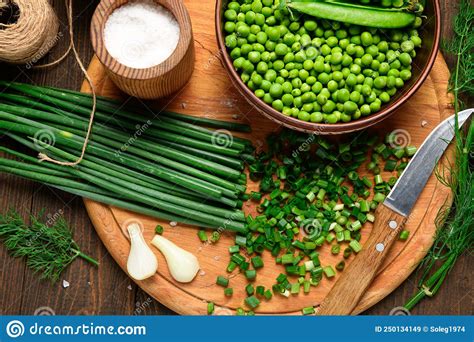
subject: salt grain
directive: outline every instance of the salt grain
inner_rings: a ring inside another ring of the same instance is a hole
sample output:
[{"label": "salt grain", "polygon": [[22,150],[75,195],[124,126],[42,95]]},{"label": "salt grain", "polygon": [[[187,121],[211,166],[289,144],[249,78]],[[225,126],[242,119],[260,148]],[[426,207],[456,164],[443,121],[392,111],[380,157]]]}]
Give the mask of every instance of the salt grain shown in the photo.
[{"label": "salt grain", "polygon": [[129,67],[142,69],[155,66],[166,60],[175,50],[179,40],[180,28],[178,23],[172,13],[163,7],[150,0],[141,0],[131,2],[120,7],[111,14],[106,23],[104,30],[104,39],[106,48],[111,55],[121,63]]}]

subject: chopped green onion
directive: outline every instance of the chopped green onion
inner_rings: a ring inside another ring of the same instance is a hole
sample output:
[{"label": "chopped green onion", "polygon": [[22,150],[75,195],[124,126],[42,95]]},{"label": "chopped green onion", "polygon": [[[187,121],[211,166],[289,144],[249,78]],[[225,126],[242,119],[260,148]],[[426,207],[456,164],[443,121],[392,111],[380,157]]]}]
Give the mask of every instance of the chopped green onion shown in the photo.
[{"label": "chopped green onion", "polygon": [[353,241],[350,241],[349,245],[351,248],[355,253],[359,253],[361,251],[362,247],[360,243],[356,240],[351,240]]},{"label": "chopped green onion", "polygon": [[229,279],[223,276],[218,276],[216,280],[216,284],[220,286],[227,287],[229,283]]},{"label": "chopped green onion", "polygon": [[164,231],[164,229],[161,225],[157,225],[155,228],[155,233],[159,235],[162,235]]},{"label": "chopped green onion", "polygon": [[212,315],[214,313],[215,307],[214,303],[212,302],[208,302],[207,307],[207,313],[208,315]]}]

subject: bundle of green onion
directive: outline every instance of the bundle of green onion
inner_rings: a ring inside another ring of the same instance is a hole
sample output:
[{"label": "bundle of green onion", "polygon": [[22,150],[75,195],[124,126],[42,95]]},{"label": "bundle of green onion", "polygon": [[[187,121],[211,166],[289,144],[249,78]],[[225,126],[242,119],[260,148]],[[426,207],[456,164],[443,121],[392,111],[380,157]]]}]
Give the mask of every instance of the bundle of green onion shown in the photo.
[{"label": "bundle of green onion", "polygon": [[[243,172],[245,160],[252,160],[252,146],[248,140],[230,136],[222,137],[223,131],[213,131],[201,126],[244,131],[248,131],[250,127],[239,124],[197,118],[175,113],[161,113],[157,118],[150,118],[131,111],[115,101],[100,97],[97,103],[96,121],[84,160],[76,167],[61,166],[50,163],[41,163],[37,159],[0,146],[2,151],[17,157],[22,161],[0,158],[0,171],[35,180],[83,197],[166,220],[175,221],[208,228],[222,228],[242,233],[246,231],[244,214],[240,209],[242,205],[241,198],[246,189],[246,176]],[[77,161],[84,142],[92,100],[90,95],[66,90],[0,81],[6,89],[0,96],[0,132],[36,151],[62,161]],[[219,139],[224,139],[224,146]]]}]

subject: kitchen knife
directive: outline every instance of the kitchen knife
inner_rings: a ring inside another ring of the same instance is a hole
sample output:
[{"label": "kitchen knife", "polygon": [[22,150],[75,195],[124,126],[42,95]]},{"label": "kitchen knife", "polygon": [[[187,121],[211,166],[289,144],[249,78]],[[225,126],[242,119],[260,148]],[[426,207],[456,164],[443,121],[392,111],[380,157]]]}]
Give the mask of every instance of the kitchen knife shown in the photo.
[{"label": "kitchen knife", "polygon": [[[347,315],[351,314],[365,292],[371,284],[390,249],[403,227],[434,169],[437,163],[455,136],[454,128],[455,118],[451,116],[439,124],[426,139],[409,163],[401,176],[385,200],[376,210],[376,218],[372,232],[362,250],[344,271],[320,306],[317,312],[318,315]],[[458,117],[459,127],[463,125],[474,111],[474,109],[469,109],[459,113]]]}]

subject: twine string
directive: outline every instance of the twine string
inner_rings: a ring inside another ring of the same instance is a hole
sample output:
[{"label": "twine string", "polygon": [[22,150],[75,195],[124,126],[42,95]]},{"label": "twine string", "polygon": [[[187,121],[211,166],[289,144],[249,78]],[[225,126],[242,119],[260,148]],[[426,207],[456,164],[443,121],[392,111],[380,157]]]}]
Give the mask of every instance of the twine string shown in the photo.
[{"label": "twine string", "polygon": [[40,162],[45,161],[60,165],[67,166],[75,166],[82,162],[87,148],[91,133],[95,115],[97,102],[95,87],[89,75],[82,62],[78,53],[74,42],[73,21],[73,17],[72,0],[65,0],[67,11],[70,41],[70,45],[76,60],[87,81],[90,86],[93,97],[93,104],[92,108],[87,132],[82,149],[80,157],[74,162],[65,162],[56,160],[50,157],[43,153],[40,153],[39,156]]}]

